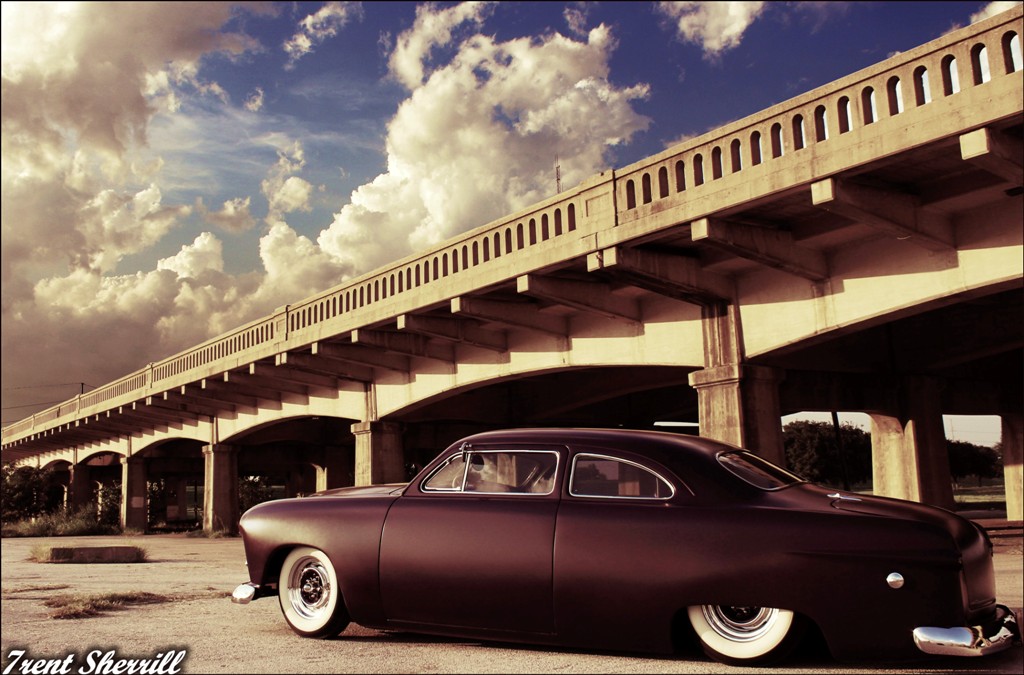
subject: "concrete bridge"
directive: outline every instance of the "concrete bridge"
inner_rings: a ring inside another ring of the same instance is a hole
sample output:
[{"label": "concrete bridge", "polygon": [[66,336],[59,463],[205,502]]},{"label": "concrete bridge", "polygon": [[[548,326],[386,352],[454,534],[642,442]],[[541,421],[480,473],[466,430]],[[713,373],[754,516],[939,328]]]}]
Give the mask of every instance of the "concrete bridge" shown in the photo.
[{"label": "concrete bridge", "polygon": [[2,457],[61,471],[73,505],[92,500],[97,484],[121,481],[123,524],[144,528],[156,498],[169,521],[200,511],[206,529],[235,529],[240,476],[272,475],[289,495],[350,484],[398,481],[465,433],[500,426],[563,425],[648,427],[662,421],[695,421],[701,434],[744,446],[783,462],[780,416],[798,411],[861,411],[871,415],[874,492],[947,506],[953,503],[942,414],[1001,415],[1008,516],[1022,518],[1024,211],[1024,78],[1020,55],[1022,11],[1020,6],[623,168],[603,173],[546,201],[311,297],[3,429]]}]

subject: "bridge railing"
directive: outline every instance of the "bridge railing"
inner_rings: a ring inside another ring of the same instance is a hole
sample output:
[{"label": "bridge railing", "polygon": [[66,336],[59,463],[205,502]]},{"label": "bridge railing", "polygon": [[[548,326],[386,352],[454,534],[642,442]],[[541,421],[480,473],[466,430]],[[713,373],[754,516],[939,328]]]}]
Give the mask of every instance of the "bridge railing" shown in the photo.
[{"label": "bridge railing", "polygon": [[585,240],[603,228],[631,222],[669,206],[691,200],[719,180],[753,170],[768,171],[773,163],[804,161],[802,153],[835,138],[844,137],[972,87],[1021,72],[1020,39],[1021,7],[934,41],[616,171],[604,173],[560,195],[452,239],[430,251],[414,255],[286,307],[271,316],[253,322],[2,429],[5,443],[77,418],[133,402],[146,395],[215,374],[229,368],[371,323],[502,279],[503,270],[521,273],[531,268],[527,256],[544,263],[557,251],[584,252]]},{"label": "bridge railing", "polygon": [[966,38],[958,31],[756,114],[679,145],[616,172],[616,188],[620,222],[632,221],[686,200],[693,200],[719,180],[747,172],[771,172],[774,164],[811,161],[816,146],[894,118],[960,92],[1021,71],[1020,7],[970,27]]}]

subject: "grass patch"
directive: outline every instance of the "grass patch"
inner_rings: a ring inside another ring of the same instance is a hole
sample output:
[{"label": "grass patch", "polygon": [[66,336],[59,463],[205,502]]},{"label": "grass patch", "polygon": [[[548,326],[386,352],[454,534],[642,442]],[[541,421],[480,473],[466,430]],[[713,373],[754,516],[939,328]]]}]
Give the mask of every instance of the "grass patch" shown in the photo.
[{"label": "grass patch", "polygon": [[213,591],[206,593],[180,594],[168,596],[140,591],[97,594],[61,594],[48,599],[42,603],[52,610],[49,615],[52,619],[77,619],[101,616],[106,612],[123,610],[133,606],[157,604],[179,601],[230,597],[231,593],[224,591]]},{"label": "grass patch", "polygon": [[2,590],[2,595],[7,596],[23,593],[28,593],[46,591],[62,590],[70,588],[72,587],[67,584],[47,584],[49,585],[29,586],[23,586],[10,589],[6,588]]},{"label": "grass patch", "polygon": [[93,617],[108,611],[120,610],[132,605],[158,604],[172,601],[171,597],[145,592],[129,592],[125,593],[111,593],[95,595],[81,595],[77,594],[59,595],[44,601],[44,606],[51,608],[50,617],[56,619],[72,619]]},{"label": "grass patch", "polygon": [[94,535],[114,535],[122,533],[120,527],[98,522],[94,511],[88,508],[72,513],[61,511],[39,516],[34,519],[3,524],[0,534],[5,537],[85,536]]},{"label": "grass patch", "polygon": [[208,538],[212,539],[229,538],[236,538],[240,535],[234,534],[229,534],[228,532],[221,530],[216,530],[211,532],[207,532],[202,529],[186,531],[185,536],[189,538]]}]

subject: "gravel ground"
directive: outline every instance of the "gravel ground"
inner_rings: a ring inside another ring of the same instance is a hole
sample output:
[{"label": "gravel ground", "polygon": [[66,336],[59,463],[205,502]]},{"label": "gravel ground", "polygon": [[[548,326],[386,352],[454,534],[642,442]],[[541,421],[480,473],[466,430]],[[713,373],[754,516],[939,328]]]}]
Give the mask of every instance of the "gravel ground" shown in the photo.
[{"label": "gravel ground", "polygon": [[[3,668],[10,666],[12,650],[25,649],[27,658],[63,659],[72,654],[78,659],[65,673],[104,672],[98,667],[88,670],[90,652],[94,660],[112,648],[118,658],[151,658],[171,651],[186,650],[180,672],[189,673],[473,673],[496,672],[551,673],[557,672],[690,673],[901,673],[1024,672],[1024,651],[1020,648],[981,659],[938,659],[895,665],[861,663],[843,665],[820,653],[800,652],[782,669],[725,667],[696,654],[667,658],[515,646],[370,630],[352,625],[336,640],[307,640],[296,637],[284,624],[276,599],[264,599],[242,607],[229,601],[230,590],[247,579],[241,540],[189,538],[178,535],[153,535],[133,538],[107,537],[44,539],[3,539],[0,545],[2,556],[2,636]],[[89,618],[63,620],[51,619],[44,600],[66,593],[92,594],[143,590],[176,598],[169,603],[135,606]],[[37,545],[140,545],[149,552],[149,562],[134,564],[39,564],[27,559]],[[1019,613],[1023,605],[1021,539],[1000,542],[995,559],[999,600]]]}]

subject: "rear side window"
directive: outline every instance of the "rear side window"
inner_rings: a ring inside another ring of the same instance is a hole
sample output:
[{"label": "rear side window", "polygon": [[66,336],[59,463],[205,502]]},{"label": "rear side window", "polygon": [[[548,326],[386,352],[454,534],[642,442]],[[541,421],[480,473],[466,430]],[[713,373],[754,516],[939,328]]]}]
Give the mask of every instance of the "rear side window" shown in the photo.
[{"label": "rear side window", "polygon": [[670,483],[652,470],[627,460],[601,455],[580,453],[574,458],[569,494],[580,497],[630,498],[637,499],[670,499],[674,493]]},{"label": "rear side window", "polygon": [[718,459],[721,465],[746,482],[763,490],[777,490],[797,483],[804,482],[802,478],[783,469],[752,453],[745,451],[736,451],[718,454]]},{"label": "rear side window", "polygon": [[549,451],[515,450],[492,450],[483,451],[473,450],[453,455],[423,482],[422,489],[428,492],[458,492],[490,494],[499,493],[526,494],[550,494],[553,490],[559,454]]}]

